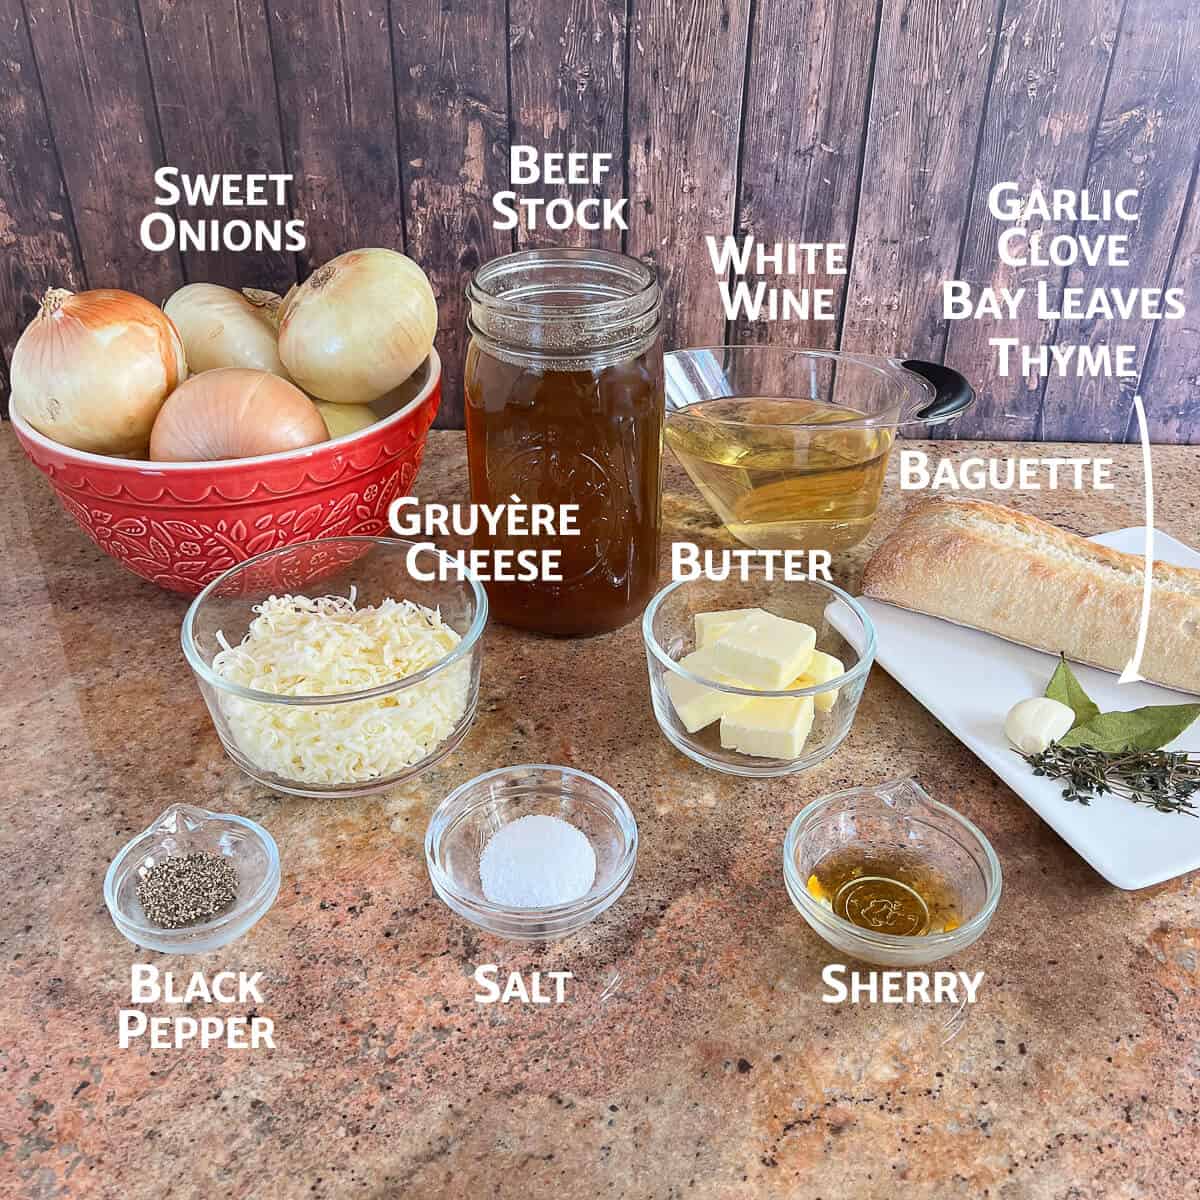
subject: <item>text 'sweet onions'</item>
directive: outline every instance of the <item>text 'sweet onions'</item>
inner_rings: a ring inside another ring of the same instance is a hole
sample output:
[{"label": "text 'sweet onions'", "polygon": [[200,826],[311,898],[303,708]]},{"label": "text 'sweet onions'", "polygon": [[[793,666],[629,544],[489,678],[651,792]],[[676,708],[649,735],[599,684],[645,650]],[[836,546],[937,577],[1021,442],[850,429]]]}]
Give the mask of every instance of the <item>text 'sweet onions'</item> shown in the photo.
[{"label": "text 'sweet onions'", "polygon": [[195,375],[173,393],[162,406],[150,438],[151,460],[196,462],[243,458],[303,448],[327,440],[325,423],[311,400],[292,384],[271,373],[240,368],[222,368]]},{"label": "text 'sweet onions'", "polygon": [[48,289],[37,314],[18,341],[11,360],[11,396],[14,409],[42,435],[73,448],[98,454],[144,456],[155,419],[165,399],[187,375],[183,344],[170,318],[148,300],[126,291],[100,288],[75,294],[65,289]]},{"label": "text 'sweet onions'", "polygon": [[164,304],[164,310],[175,324],[184,345],[189,368],[193,374],[229,366],[267,371],[288,379],[277,349],[277,326],[272,314],[272,306],[279,303],[278,297],[266,292],[251,292],[252,296],[264,298],[258,303],[242,293],[213,283],[193,283],[180,288]]},{"label": "text 'sweet onions'", "polygon": [[437,310],[432,288],[422,269],[409,257],[389,249],[369,248],[344,253],[318,269],[286,299],[279,327],[279,354],[292,379],[307,392],[328,402],[367,405],[406,380],[429,354],[437,327]]}]

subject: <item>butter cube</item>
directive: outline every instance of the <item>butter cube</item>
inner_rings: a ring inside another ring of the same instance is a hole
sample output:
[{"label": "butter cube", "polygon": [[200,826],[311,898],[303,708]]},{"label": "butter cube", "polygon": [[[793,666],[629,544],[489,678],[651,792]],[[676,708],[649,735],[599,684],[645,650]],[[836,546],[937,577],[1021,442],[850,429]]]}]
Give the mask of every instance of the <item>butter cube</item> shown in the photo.
[{"label": "butter cube", "polygon": [[[690,733],[694,733],[729,713],[737,710],[749,702],[750,697],[724,693],[668,672],[665,678],[665,685],[679,719]],[[679,660],[679,665],[694,674],[720,682],[733,682],[717,670],[712,660],[711,648],[692,652]]]},{"label": "butter cube", "polygon": [[809,625],[760,611],[750,613],[722,633],[711,646],[714,664],[724,677],[738,682],[740,686],[765,690],[784,690],[806,670],[815,646],[816,631]]},{"label": "butter cube", "polygon": [[701,649],[717,640],[721,635],[745,617],[754,614],[762,614],[763,610],[756,608],[725,610],[694,614],[696,648]]},{"label": "butter cube", "polygon": [[[822,685],[846,672],[843,663],[835,657],[815,649],[805,672],[790,686],[794,688],[802,688]],[[817,711],[826,712],[830,711],[836,702],[840,689],[819,694],[813,697]]]},{"label": "butter cube", "polygon": [[793,759],[800,756],[814,721],[813,697],[754,699],[734,712],[722,715],[720,733],[722,747],[753,756],[786,759]]}]

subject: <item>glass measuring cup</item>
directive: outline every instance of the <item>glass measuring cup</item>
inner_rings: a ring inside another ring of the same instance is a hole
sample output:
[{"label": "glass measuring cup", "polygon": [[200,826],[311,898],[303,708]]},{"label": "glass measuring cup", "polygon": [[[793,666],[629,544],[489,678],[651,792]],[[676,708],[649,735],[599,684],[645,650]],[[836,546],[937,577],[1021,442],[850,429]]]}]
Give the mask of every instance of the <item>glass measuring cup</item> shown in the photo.
[{"label": "glass measuring cup", "polygon": [[902,427],[943,423],[956,417],[974,402],[974,392],[962,374],[938,363],[826,351],[748,345],[683,349],[665,355],[666,441],[700,491],[733,536],[747,545],[763,548],[845,549],[864,539],[873,524],[893,442]]}]

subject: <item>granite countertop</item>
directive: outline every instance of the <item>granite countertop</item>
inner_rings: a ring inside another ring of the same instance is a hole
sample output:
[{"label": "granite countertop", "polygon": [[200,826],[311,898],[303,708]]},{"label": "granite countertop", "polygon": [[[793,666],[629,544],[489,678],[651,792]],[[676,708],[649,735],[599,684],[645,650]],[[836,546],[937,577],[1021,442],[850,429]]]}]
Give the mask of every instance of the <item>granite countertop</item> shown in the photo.
[{"label": "granite countertop", "polygon": [[[1199,1168],[1200,872],[1136,894],[1111,888],[881,669],[873,668],[854,730],[836,756],[796,778],[752,782],[709,773],[671,749],[654,726],[638,626],[590,641],[549,641],[494,626],[486,635],[480,715],[463,745],[418,782],[372,799],[329,803],[280,798],[248,780],[225,758],[177,641],[186,602],[122,571],[77,530],[5,429],[0,430],[1,656],[0,827],[5,1030],[0,1118],[0,1192],[25,1196],[655,1197],[875,1197],[1093,1200],[1194,1195]],[[781,881],[780,848],[788,822],[815,795],[909,772],[984,828],[1004,864],[1005,892],[989,934],[947,967],[986,971],[978,1003],[954,1023],[921,1009],[823,1005],[820,969],[833,955],[793,910]],[[560,762],[599,774],[629,799],[643,838],[637,872],[623,900],[583,933],[550,947],[523,947],[483,937],[432,896],[421,844],[430,810],[455,785],[498,764]],[[182,959],[139,952],[117,933],[104,906],[101,881],[114,853],[172,801],[243,813],[267,825],[280,845],[284,879],[275,909],[244,939],[213,955]],[[129,964],[153,960],[165,968],[263,971],[264,1013],[275,1019],[275,1051],[117,1049],[117,1011],[129,1003]],[[1084,534],[1142,523],[1139,448],[1115,447],[1117,490],[1104,496],[1041,491],[1014,503]],[[577,980],[564,1007],[477,1006],[472,971],[489,960],[507,969],[569,969]],[[1159,527],[1195,545],[1200,530],[1195,482],[1200,448],[1155,449]],[[459,500],[467,490],[463,436],[434,433],[417,488],[423,499]],[[673,463],[665,497],[667,539],[720,539],[715,520]],[[864,559],[904,507],[893,474],[872,539],[834,564],[837,581],[854,588]],[[931,442],[950,456],[1021,453],[1019,445]]]}]

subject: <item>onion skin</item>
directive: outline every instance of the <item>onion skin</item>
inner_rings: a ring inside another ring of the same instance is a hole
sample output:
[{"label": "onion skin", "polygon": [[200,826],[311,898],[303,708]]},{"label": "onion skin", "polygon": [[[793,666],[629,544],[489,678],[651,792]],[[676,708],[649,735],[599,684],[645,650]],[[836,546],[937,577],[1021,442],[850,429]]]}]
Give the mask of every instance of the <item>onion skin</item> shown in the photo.
[{"label": "onion skin", "polygon": [[287,299],[294,291],[297,285],[293,284],[285,297],[281,297],[276,293],[268,290],[249,287],[241,288],[241,295],[250,303],[259,310],[263,317],[269,321],[273,329],[277,332],[280,319]]},{"label": "onion skin", "polygon": [[48,289],[37,313],[18,341],[11,360],[12,405],[35,429],[60,444],[98,454],[144,457],[153,424],[166,397],[188,376],[183,342],[170,318],[145,298],[117,289],[96,289],[75,294],[65,289]]},{"label": "onion skin", "polygon": [[161,408],[150,438],[150,457],[153,461],[196,462],[244,458],[297,449],[329,440],[325,424],[313,402],[294,385],[269,372],[237,368],[222,368],[195,375],[170,395]]},{"label": "onion skin", "polygon": [[279,329],[279,355],[295,383],[314,396],[338,404],[369,404],[405,381],[429,355],[437,328],[437,310],[433,291],[423,271],[411,258],[391,250],[372,248],[347,252],[324,265],[285,298]]},{"label": "onion skin", "polygon": [[[193,283],[177,290],[162,307],[174,323],[182,339],[190,371],[196,373],[228,367],[239,367],[270,372],[286,379],[290,378],[278,355],[276,325],[267,302],[256,302],[238,291],[210,283]],[[255,293],[268,298],[272,293]]]}]

